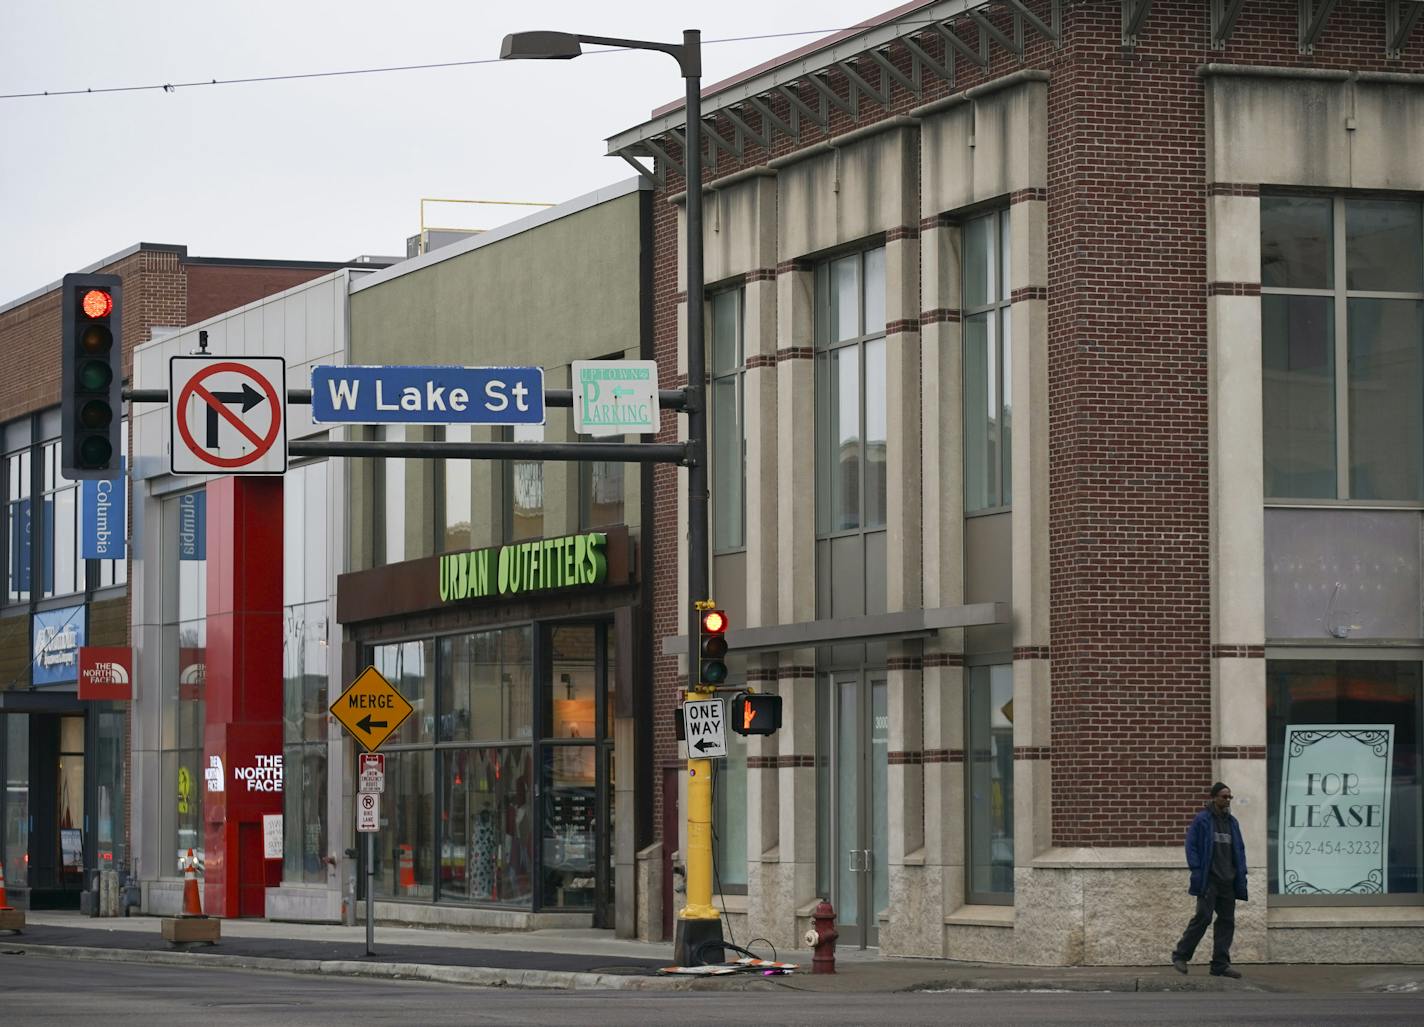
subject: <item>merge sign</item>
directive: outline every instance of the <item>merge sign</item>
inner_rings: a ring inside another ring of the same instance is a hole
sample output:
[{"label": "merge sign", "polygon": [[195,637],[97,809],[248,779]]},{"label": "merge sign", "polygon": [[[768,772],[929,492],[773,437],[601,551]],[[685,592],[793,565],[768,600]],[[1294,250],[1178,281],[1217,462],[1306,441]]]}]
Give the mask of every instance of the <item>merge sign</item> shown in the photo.
[{"label": "merge sign", "polygon": [[580,434],[603,436],[626,434],[655,435],[659,429],[658,382],[657,363],[650,360],[627,361],[574,361],[571,366],[575,432]]},{"label": "merge sign", "polygon": [[686,742],[689,758],[702,758],[725,757],[727,753],[726,731],[723,699],[713,699],[689,701],[684,704],[684,715]]},{"label": "merge sign", "polygon": [[374,751],[396,731],[413,710],[411,704],[373,667],[367,667],[328,709],[356,739],[369,750]]}]

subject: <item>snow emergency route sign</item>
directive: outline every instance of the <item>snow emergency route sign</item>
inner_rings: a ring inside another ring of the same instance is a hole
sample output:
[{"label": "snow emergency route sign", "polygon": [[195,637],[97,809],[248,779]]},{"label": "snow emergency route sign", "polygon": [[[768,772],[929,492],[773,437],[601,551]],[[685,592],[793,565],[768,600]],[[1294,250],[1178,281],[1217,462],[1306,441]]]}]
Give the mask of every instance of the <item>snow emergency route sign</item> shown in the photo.
[{"label": "snow emergency route sign", "polygon": [[684,715],[686,742],[689,758],[697,759],[727,756],[727,748],[724,711],[724,701],[718,697],[714,699],[689,701],[684,704]]},{"label": "snow emergency route sign", "polygon": [[285,359],[278,357],[246,357],[239,359],[205,356],[177,356],[170,358],[171,470],[173,474],[283,474],[287,467]]}]

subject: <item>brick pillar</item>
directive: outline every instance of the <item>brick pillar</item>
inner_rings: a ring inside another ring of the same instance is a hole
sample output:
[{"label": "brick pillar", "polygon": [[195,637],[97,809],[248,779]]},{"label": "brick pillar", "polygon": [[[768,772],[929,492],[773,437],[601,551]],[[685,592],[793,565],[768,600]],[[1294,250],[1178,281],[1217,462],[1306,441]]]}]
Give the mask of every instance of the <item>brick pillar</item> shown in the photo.
[{"label": "brick pillar", "polygon": [[204,911],[212,916],[265,916],[265,887],[280,882],[280,862],[263,859],[262,815],[282,813],[282,690],[283,480],[279,477],[227,477],[207,485],[207,660],[205,698],[205,768],[210,772],[220,760],[222,789],[214,792],[216,779],[205,778],[205,870]]}]

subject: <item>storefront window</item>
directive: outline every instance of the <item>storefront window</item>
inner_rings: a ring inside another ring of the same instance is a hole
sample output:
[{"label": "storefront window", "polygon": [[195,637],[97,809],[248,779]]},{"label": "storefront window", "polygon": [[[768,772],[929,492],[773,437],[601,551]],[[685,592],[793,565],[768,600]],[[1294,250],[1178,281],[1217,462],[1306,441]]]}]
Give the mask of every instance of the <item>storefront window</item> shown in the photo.
[{"label": "storefront window", "polygon": [[386,759],[386,791],[382,798],[380,831],[377,835],[376,896],[380,898],[429,899],[434,897],[435,835],[434,750],[388,751]]},{"label": "storefront window", "polygon": [[425,639],[375,647],[372,665],[411,703],[413,710],[398,731],[391,735],[387,745],[425,744],[433,741],[436,715],[435,690],[434,640]]},{"label": "storefront window", "polygon": [[593,906],[596,893],[596,809],[596,747],[592,745],[561,745],[544,749],[543,784],[543,836],[542,845],[543,901],[545,906],[566,907]]},{"label": "storefront window", "polygon": [[969,842],[968,892],[970,902],[1011,902],[1014,889],[1013,756],[1013,728],[1012,721],[1013,677],[1011,664],[968,668],[967,758]]},{"label": "storefront window", "polygon": [[170,849],[160,873],[177,876],[180,871],[179,861],[191,847],[201,860],[203,853],[202,813],[204,770],[203,763],[206,655],[206,495],[202,490],[165,500],[162,508],[163,556],[165,594],[160,753],[160,769],[164,795],[161,804],[161,829]]},{"label": "storefront window", "polygon": [[[544,535],[544,466],[541,461],[509,461],[505,466],[506,494],[509,498],[507,510],[506,539],[511,542],[539,538]],[[541,425],[515,425],[510,430],[510,440],[517,442],[543,442],[545,428]]]},{"label": "storefront window", "polygon": [[4,795],[2,851],[6,879],[13,886],[25,887],[28,883],[27,865],[30,820],[29,791],[29,716],[22,714],[0,715],[0,730],[3,734],[4,756]]},{"label": "storefront window", "polygon": [[521,627],[444,638],[439,640],[440,741],[489,741],[531,738],[532,728],[531,698],[532,684],[531,628]]},{"label": "storefront window", "polygon": [[1411,661],[1272,661],[1267,666],[1268,760],[1268,871],[1271,893],[1305,901],[1330,896],[1419,896],[1424,893],[1423,796],[1420,778],[1421,664]]},{"label": "storefront window", "polygon": [[528,904],[532,896],[533,880],[531,776],[530,748],[520,747],[445,750],[440,753],[443,770],[443,834],[440,871],[441,896],[477,902]]},{"label": "storefront window", "polygon": [[78,483],[63,477],[60,468],[60,442],[56,440],[45,444],[42,450],[43,493],[40,508],[42,512],[40,556],[43,574],[43,596],[72,594],[84,589],[84,563],[79,558],[78,535]]},{"label": "storefront window", "polygon": [[326,735],[327,695],[327,605],[323,601],[285,608],[284,615],[284,717],[283,732],[284,880],[291,882],[321,883],[327,880],[322,858],[326,853],[327,748]]},{"label": "storefront window", "polygon": [[[437,535],[441,552],[457,552],[473,548],[472,462],[467,460],[446,459],[435,464],[443,482],[443,523],[437,525]],[[452,424],[444,428],[444,439],[453,442],[471,442],[473,438],[472,426],[468,424]]]},{"label": "storefront window", "polygon": [[125,841],[125,788],[124,771],[126,710],[123,704],[104,701],[92,704],[97,719],[95,769],[97,808],[95,822],[98,868],[102,870],[116,869],[128,863]]}]

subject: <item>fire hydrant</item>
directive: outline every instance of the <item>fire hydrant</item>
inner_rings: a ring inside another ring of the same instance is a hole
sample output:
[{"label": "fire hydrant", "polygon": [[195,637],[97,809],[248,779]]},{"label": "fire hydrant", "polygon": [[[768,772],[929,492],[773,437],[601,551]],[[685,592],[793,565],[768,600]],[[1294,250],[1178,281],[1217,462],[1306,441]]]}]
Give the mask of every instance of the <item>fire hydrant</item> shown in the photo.
[{"label": "fire hydrant", "polygon": [[835,974],[835,947],[838,934],[835,925],[835,911],[828,900],[822,899],[812,912],[813,925],[804,936],[805,943],[813,949],[812,974]]}]

